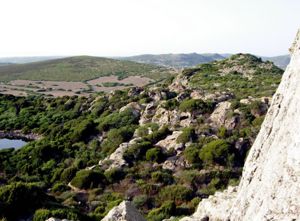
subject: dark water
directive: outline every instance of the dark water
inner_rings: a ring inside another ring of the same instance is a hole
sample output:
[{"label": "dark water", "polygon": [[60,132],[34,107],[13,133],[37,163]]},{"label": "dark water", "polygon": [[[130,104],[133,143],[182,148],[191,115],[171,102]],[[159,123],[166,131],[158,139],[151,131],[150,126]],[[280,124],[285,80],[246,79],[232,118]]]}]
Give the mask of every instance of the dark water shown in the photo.
[{"label": "dark water", "polygon": [[2,149],[9,148],[13,148],[18,149],[26,145],[28,143],[20,139],[10,139],[2,138],[4,139],[0,139],[0,150]]}]

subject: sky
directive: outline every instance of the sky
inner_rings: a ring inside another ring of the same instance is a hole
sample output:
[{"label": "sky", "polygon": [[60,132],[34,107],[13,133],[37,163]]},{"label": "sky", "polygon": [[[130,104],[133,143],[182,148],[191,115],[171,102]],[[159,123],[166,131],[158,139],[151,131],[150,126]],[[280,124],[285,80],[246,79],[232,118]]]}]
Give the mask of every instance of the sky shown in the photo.
[{"label": "sky", "polygon": [[83,55],[106,56],[127,56],[140,54],[183,53],[234,53],[245,52],[258,55],[271,56],[287,54],[290,46],[300,25],[300,0],[294,0],[25,0],[0,0],[0,57],[25,56]]}]

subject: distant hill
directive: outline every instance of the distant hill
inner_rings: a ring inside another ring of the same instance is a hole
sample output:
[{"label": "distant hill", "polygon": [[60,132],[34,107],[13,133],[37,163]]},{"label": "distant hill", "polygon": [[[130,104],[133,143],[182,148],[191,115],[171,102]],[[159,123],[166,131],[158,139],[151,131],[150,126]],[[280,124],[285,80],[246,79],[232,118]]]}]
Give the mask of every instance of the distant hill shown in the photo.
[{"label": "distant hill", "polygon": [[282,55],[282,56],[266,57],[261,57],[264,61],[268,60],[271,61],[277,66],[283,69],[287,69],[286,68],[290,61],[290,56],[288,55]]},{"label": "distant hill", "polygon": [[23,64],[27,63],[43,61],[56,59],[63,58],[62,56],[35,56],[33,57],[10,57],[0,58],[0,65],[5,64]]},{"label": "distant hill", "polygon": [[124,78],[128,76],[144,76],[155,80],[170,76],[170,70],[160,67],[148,64],[142,64],[130,61],[123,61],[112,59],[97,57],[79,56],[77,57],[73,57],[51,60],[30,63],[22,64],[16,64],[4,66],[0,66],[0,81],[7,81],[19,79],[26,80],[41,80],[64,81],[85,81],[104,76],[114,75],[120,78]]},{"label": "distant hill", "polygon": [[[162,66],[177,68],[181,68],[192,67],[196,66],[200,64],[207,63],[214,61],[221,60],[232,56],[232,54],[227,54],[209,53],[203,54],[192,53],[188,54],[158,54],[160,55],[148,54],[140,55],[128,57],[122,57],[118,59],[126,60],[135,61],[135,62],[151,64]],[[267,57],[260,56],[264,61],[268,60],[274,62],[275,65],[283,69],[285,69],[288,64],[290,60],[289,55],[281,55],[283,56]]]},{"label": "distant hill", "polygon": [[122,57],[118,59],[126,60],[135,61],[135,62],[151,64],[168,67],[180,68],[191,67],[195,66],[199,64],[207,63],[212,61],[225,59],[227,57],[220,54],[202,54],[192,53],[190,54],[162,54],[158,55],[148,54],[134,56],[128,57]]}]

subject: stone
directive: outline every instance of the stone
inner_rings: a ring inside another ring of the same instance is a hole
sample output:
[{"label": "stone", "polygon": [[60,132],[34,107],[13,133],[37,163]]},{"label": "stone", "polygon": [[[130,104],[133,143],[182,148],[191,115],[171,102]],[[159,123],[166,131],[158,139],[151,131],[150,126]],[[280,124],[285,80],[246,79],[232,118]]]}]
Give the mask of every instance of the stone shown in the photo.
[{"label": "stone", "polygon": [[228,112],[231,110],[231,103],[227,101],[226,101],[219,103],[209,118],[213,126],[218,127],[224,126]]},{"label": "stone", "polygon": [[237,188],[235,187],[229,187],[228,189],[223,192],[216,192],[215,195],[208,197],[210,198],[204,199],[200,202],[196,211],[191,217],[185,217],[180,220],[181,221],[198,221],[202,220],[217,221],[226,221],[229,212],[232,207],[234,199],[235,199],[236,195]]},{"label": "stone", "polygon": [[109,156],[104,159],[99,161],[99,165],[101,166],[107,164],[109,164],[109,166],[107,170],[110,170],[114,168],[121,168],[127,165],[127,163],[124,159],[123,156],[125,152],[129,147],[130,145],[134,144],[139,141],[139,138],[134,138],[136,139],[132,139],[129,143],[127,142],[120,144],[118,148]]},{"label": "stone", "polygon": [[109,212],[102,220],[103,221],[146,221],[146,220],[134,206],[128,201],[123,201],[117,206],[116,206],[112,209]]},{"label": "stone", "polygon": [[156,112],[156,105],[152,102],[147,104],[144,111],[143,111],[139,121],[140,126],[141,125],[151,122],[152,118]]},{"label": "stone", "polygon": [[154,145],[160,147],[166,152],[172,149],[174,149],[176,151],[180,151],[185,146],[181,143],[177,143],[177,139],[182,133],[182,131],[175,131],[170,135],[165,138],[165,139],[158,142]]},{"label": "stone", "polygon": [[128,109],[132,110],[132,112],[135,116],[139,117],[137,116],[140,116],[140,113],[143,108],[142,105],[138,104],[140,103],[134,102],[130,102],[132,103],[129,103],[125,106],[120,109],[119,112],[122,112]]}]

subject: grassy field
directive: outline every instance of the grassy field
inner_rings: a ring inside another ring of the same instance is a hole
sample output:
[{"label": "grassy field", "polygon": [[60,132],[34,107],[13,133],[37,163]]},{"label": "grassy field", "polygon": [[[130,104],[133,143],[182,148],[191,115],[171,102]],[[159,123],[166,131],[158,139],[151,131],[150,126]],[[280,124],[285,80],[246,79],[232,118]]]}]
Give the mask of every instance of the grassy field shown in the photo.
[{"label": "grassy field", "polygon": [[0,66],[0,81],[22,80],[55,81],[88,81],[99,77],[112,75],[116,76],[120,79],[123,79],[129,76],[142,76],[157,80],[170,76],[172,72],[167,69],[148,64],[144,64],[128,61],[123,61],[105,58],[84,56],[80,56],[76,57],[72,57],[60,59],[22,64],[17,64],[5,66]]}]

